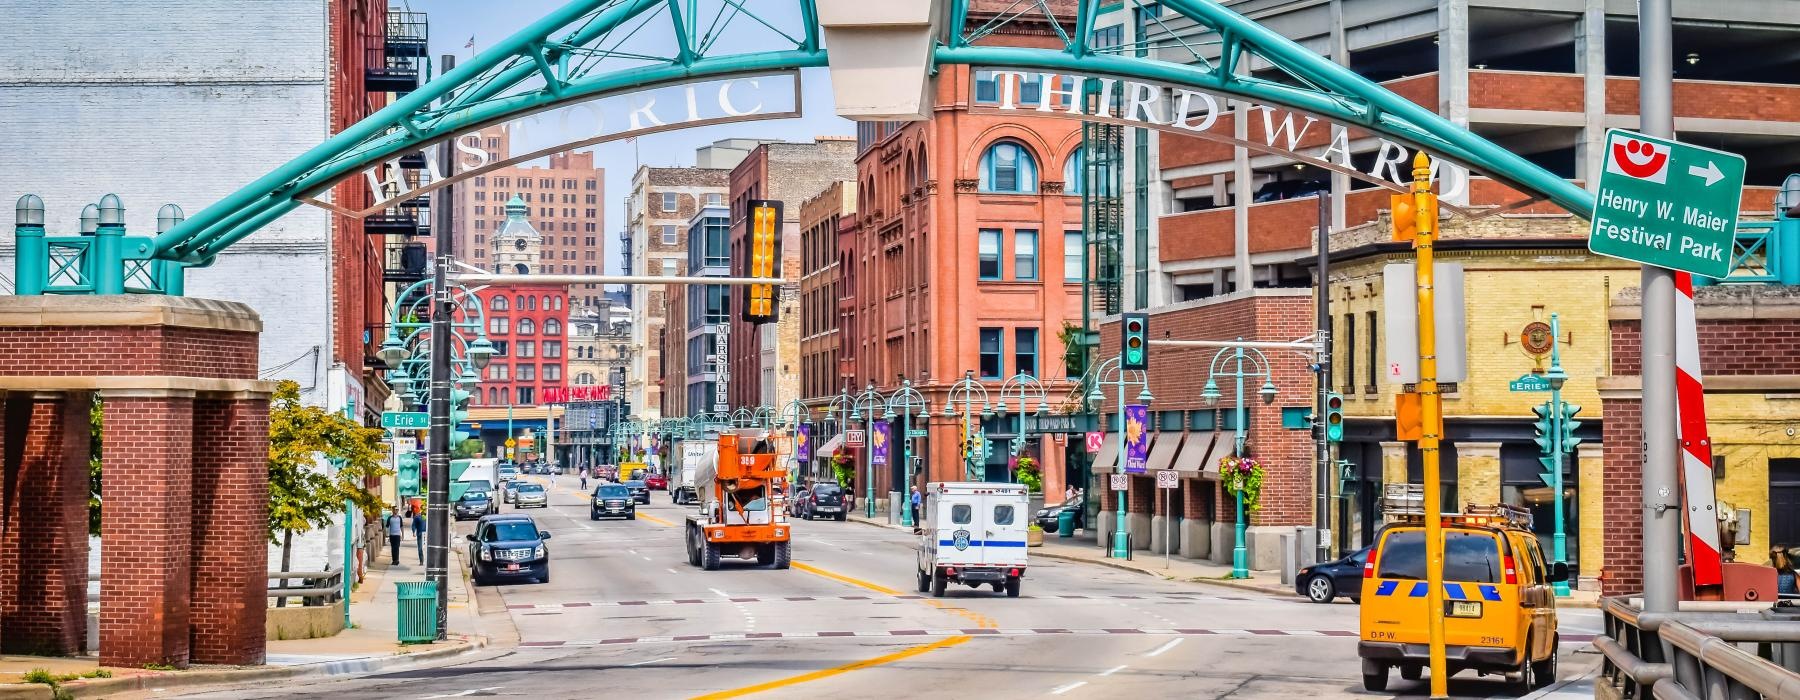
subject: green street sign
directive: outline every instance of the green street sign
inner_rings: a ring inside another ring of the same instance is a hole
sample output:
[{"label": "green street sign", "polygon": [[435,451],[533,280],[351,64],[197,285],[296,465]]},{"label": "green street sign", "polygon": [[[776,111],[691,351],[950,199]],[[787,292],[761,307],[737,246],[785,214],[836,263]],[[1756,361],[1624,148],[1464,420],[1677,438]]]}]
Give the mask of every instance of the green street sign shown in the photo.
[{"label": "green street sign", "polygon": [[399,429],[429,429],[429,415],[424,412],[383,412],[381,423],[382,428]]},{"label": "green street sign", "polygon": [[1509,383],[1509,390],[1515,392],[1548,392],[1553,391],[1550,382],[1542,376],[1531,374],[1526,374]]},{"label": "green street sign", "polygon": [[1745,171],[1745,158],[1730,153],[1616,129],[1609,131],[1588,246],[1593,253],[1714,278],[1725,278],[1731,270],[1736,226]]},{"label": "green street sign", "polygon": [[923,438],[928,436],[928,431],[925,429],[913,429],[906,432],[906,437],[911,438]]}]

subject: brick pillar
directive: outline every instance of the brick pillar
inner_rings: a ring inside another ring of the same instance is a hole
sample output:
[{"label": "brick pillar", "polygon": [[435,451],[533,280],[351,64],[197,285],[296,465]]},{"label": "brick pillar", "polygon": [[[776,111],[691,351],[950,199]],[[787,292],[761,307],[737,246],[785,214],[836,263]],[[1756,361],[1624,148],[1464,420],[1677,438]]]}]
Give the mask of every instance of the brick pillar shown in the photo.
[{"label": "brick pillar", "polygon": [[267,610],[268,402],[266,397],[205,397],[194,401],[192,453],[202,459],[205,467],[192,470],[191,661],[198,664],[260,665],[265,661],[265,626]]},{"label": "brick pillar", "polygon": [[[1602,553],[1601,593],[1606,597],[1641,592],[1643,584],[1642,551],[1643,518],[1642,471],[1643,440],[1640,403],[1636,396],[1629,399],[1602,399],[1602,416],[1605,429],[1603,439],[1602,522],[1585,521],[1584,528],[1604,526],[1606,532]],[[1583,551],[1584,559],[1594,553]],[[1592,488],[1584,482],[1583,489]]]},{"label": "brick pillar", "polygon": [[1453,444],[1457,457],[1458,503],[1444,504],[1446,509],[1458,511],[1466,504],[1493,504],[1501,501],[1501,484],[1502,480],[1500,458],[1501,443],[1495,442],[1458,442]]},{"label": "brick pillar", "polygon": [[193,392],[177,390],[102,391],[106,424],[103,433],[104,474],[101,494],[106,507],[102,537],[108,544],[102,554],[100,661],[102,665],[132,667],[155,663],[184,667],[189,663],[191,578]]},{"label": "brick pillar", "polygon": [[[8,490],[4,554],[12,564],[0,643],[5,653],[58,656],[83,653],[86,627],[86,586],[88,571],[88,465],[90,450],[89,393],[52,393],[33,396],[14,394],[8,432],[24,438],[9,453],[5,483]],[[25,431],[12,432],[12,419],[28,423]],[[17,565],[29,561],[29,569]]]}]

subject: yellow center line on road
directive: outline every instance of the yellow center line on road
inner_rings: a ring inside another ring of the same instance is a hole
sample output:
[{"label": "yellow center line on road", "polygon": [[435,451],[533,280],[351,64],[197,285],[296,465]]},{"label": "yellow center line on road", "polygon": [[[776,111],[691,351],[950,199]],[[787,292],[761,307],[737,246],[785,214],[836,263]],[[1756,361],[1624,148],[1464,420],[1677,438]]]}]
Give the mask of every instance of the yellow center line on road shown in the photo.
[{"label": "yellow center line on road", "polygon": [[854,671],[891,663],[936,650],[967,643],[972,637],[964,634],[922,645],[910,647],[890,654],[791,677],[695,697],[694,700],[715,700],[740,697],[817,680]]},{"label": "yellow center line on road", "polygon": [[876,584],[829,571],[799,562],[791,562],[791,567],[815,575],[835,580],[872,591],[891,596],[902,595],[899,591]]},{"label": "yellow center line on road", "polygon": [[674,523],[640,512],[638,512],[636,516],[640,519],[649,521],[663,526],[674,527]]}]

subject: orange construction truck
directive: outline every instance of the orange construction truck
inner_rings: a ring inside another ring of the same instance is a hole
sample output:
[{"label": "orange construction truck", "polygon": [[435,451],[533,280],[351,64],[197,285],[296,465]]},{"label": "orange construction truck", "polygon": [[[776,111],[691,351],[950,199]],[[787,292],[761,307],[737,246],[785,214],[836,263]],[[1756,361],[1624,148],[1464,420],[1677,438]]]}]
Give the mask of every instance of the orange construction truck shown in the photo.
[{"label": "orange construction truck", "polygon": [[687,516],[685,530],[689,564],[716,571],[723,556],[755,561],[779,569],[788,569],[791,560],[790,529],[784,512],[787,472],[778,463],[776,449],[767,430],[732,430],[719,435],[714,459],[702,462],[694,480],[700,503],[696,512]]}]

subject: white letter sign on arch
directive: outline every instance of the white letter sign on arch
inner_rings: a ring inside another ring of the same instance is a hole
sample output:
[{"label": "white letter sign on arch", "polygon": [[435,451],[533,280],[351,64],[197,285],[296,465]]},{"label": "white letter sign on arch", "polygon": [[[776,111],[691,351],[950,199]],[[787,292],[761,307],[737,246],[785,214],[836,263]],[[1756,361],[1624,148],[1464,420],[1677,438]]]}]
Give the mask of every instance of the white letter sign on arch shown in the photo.
[{"label": "white letter sign on arch", "polygon": [[801,78],[799,71],[775,72],[665,86],[650,90],[610,94],[596,99],[565,104],[484,128],[503,127],[515,153],[493,153],[484,147],[479,129],[449,137],[456,155],[447,168],[435,144],[417,149],[425,163],[423,174],[409,178],[401,164],[401,154],[361,171],[377,200],[364,209],[345,208],[314,196],[300,200],[359,220],[383,212],[402,202],[484,173],[579,148],[661,132],[719,124],[802,117]]},{"label": "white letter sign on arch", "polygon": [[[1248,107],[1249,118],[1262,126],[1261,139],[1237,139],[1220,119],[1243,101],[1185,88],[1123,78],[1007,69],[977,68],[968,101],[972,112],[1006,113],[1027,110],[1042,115],[1157,129],[1244,147],[1253,151],[1277,155],[1342,174],[1398,192],[1407,192],[1411,181],[1410,162],[1411,147],[1290,109],[1251,103]],[[1433,154],[1431,179],[1438,183],[1441,207],[1460,213],[1468,213],[1451,203],[1466,197],[1471,171]],[[1376,157],[1366,173],[1351,163],[1353,144],[1374,152]],[[1323,145],[1302,146],[1308,135],[1326,127],[1330,134]],[[1078,98],[1092,89],[1098,91],[1090,105]],[[983,85],[992,85],[993,95],[982,95]]]}]

